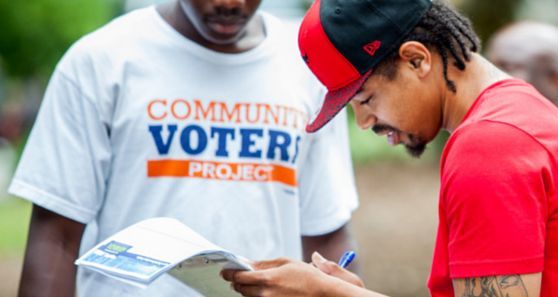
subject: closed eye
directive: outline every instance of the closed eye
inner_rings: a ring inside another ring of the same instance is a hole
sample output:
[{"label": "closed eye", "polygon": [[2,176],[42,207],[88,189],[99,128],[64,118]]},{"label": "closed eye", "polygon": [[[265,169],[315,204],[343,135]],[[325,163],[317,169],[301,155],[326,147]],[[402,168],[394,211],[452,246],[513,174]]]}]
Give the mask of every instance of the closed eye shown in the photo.
[{"label": "closed eye", "polygon": [[369,97],[365,100],[359,102],[360,105],[365,105],[369,103],[373,98],[375,96],[371,96]]}]

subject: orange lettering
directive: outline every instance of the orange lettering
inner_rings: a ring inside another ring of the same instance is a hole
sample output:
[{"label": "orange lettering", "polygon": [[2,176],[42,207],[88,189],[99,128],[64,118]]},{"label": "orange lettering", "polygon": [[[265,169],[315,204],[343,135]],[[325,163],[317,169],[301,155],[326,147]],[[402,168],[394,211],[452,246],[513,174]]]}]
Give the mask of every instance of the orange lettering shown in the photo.
[{"label": "orange lettering", "polygon": [[221,111],[221,122],[231,122],[239,123],[241,122],[240,115],[240,108],[241,108],[243,104],[237,103],[233,107],[232,111],[229,111],[226,104],[222,102],[220,103]]},{"label": "orange lettering", "polygon": [[165,108],[167,105],[167,100],[161,99],[157,99],[150,102],[147,108],[147,111],[150,118],[157,121],[162,120],[167,117],[167,112],[165,111],[159,116],[154,115],[153,110],[154,105],[158,103],[163,105]]},{"label": "orange lettering", "polygon": [[201,100],[197,99],[193,101],[195,102],[196,113],[195,120],[208,120],[210,113],[211,117],[210,121],[216,122],[215,108],[216,102],[213,102],[213,101],[208,104],[207,109],[204,109],[203,105]]},{"label": "orange lettering", "polygon": [[[190,103],[183,99],[176,99],[171,106],[171,112],[176,119],[181,120],[185,120],[190,116],[191,112],[191,108]],[[187,111],[182,115],[178,114],[177,109],[177,104],[180,104],[178,103],[183,103],[183,105],[186,109]]]}]

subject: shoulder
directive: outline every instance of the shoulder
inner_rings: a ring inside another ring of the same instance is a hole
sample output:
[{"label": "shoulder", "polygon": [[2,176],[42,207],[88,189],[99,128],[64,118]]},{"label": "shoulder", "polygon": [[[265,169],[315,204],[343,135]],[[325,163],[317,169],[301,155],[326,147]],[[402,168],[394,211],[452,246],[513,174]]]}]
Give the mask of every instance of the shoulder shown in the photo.
[{"label": "shoulder", "polygon": [[130,12],[113,20],[100,28],[90,33],[85,35],[78,40],[70,47],[61,60],[58,65],[59,70],[68,73],[72,73],[80,70],[80,68],[95,67],[110,65],[127,53],[131,54],[136,46],[146,39],[145,36],[149,36],[153,26],[154,11],[152,7]]},{"label": "shoulder", "polygon": [[314,113],[316,109],[320,107],[325,94],[325,88],[311,72],[305,63],[301,56],[298,45],[298,33],[301,21],[296,19],[280,19],[268,13],[262,12],[262,15],[265,21],[267,29],[277,60],[281,64],[277,66],[282,68],[287,75],[289,80],[294,82],[293,89],[298,88],[310,93],[309,101],[305,102],[308,106],[310,114]]},{"label": "shoulder", "polygon": [[[527,131],[533,131],[537,122],[545,122],[553,124],[558,123],[558,110],[549,100],[545,98],[531,85],[523,81],[516,79],[509,79],[501,81],[486,89],[476,102],[470,116],[465,120],[464,124],[476,122],[484,120],[490,120],[508,123],[521,128]],[[533,121],[534,117],[540,119],[539,121]]]},{"label": "shoulder", "polygon": [[449,183],[462,185],[466,188],[472,185],[508,182],[515,180],[522,180],[522,182],[539,179],[542,171],[549,166],[550,156],[547,150],[531,135],[525,131],[508,123],[489,121],[480,121],[458,129],[450,138],[443,153],[441,165],[441,171],[442,183],[447,185]]},{"label": "shoulder", "polygon": [[466,158],[470,160],[499,159],[516,158],[524,155],[531,156],[545,152],[545,148],[528,132],[510,123],[490,120],[483,120],[463,126],[457,129],[449,139],[443,154],[443,162],[453,159],[461,159]]},{"label": "shoulder", "polygon": [[275,52],[281,59],[286,60],[290,63],[294,64],[298,67],[302,67],[306,68],[300,55],[298,48],[298,30],[300,22],[296,20],[290,20],[280,19],[266,12],[261,12],[260,14],[264,20],[266,30],[269,40],[272,45]]},{"label": "shoulder", "polygon": [[530,133],[512,123],[495,120],[485,119],[480,121],[468,124],[458,128],[450,137],[447,147],[450,151],[457,148],[470,150],[474,151],[480,149],[492,147],[504,149],[509,147],[510,149],[519,144],[532,143],[536,143],[536,141]]},{"label": "shoulder", "polygon": [[532,136],[518,128],[505,123],[483,121],[469,126],[457,132],[448,143],[443,156],[441,167],[441,198],[450,213],[461,208],[467,209],[472,208],[488,210],[499,208],[502,204],[527,205],[544,203],[547,196],[546,192],[551,181],[547,176],[550,171],[551,158],[548,152]]}]

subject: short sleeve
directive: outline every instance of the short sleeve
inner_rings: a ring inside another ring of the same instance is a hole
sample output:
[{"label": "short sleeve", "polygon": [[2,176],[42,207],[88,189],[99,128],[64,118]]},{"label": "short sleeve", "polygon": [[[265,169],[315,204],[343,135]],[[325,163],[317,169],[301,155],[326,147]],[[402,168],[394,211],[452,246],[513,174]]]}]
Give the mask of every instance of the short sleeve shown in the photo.
[{"label": "short sleeve", "polygon": [[548,152],[532,136],[517,128],[504,123],[490,122],[486,121],[474,124],[457,131],[452,137],[447,145],[445,158],[442,165],[442,197],[443,213],[447,220],[450,277],[454,278],[475,277],[493,275],[521,274],[542,272],[544,264],[545,234],[545,223],[547,214],[546,185],[549,181],[544,177],[550,163]]},{"label": "short sleeve", "polygon": [[81,223],[87,223],[93,220],[102,203],[108,175],[110,156],[109,131],[107,125],[102,122],[97,108],[93,101],[80,91],[80,87],[57,68],[50,81],[37,118],[28,140],[9,190],[11,194],[24,198],[35,204]]},{"label": "short sleeve", "polygon": [[348,139],[346,111],[343,111],[330,123],[318,132],[309,136],[312,142],[302,168],[300,179],[301,211],[301,233],[306,236],[313,236],[327,234],[340,228],[350,220],[352,212],[358,207],[358,197],[356,191]]}]

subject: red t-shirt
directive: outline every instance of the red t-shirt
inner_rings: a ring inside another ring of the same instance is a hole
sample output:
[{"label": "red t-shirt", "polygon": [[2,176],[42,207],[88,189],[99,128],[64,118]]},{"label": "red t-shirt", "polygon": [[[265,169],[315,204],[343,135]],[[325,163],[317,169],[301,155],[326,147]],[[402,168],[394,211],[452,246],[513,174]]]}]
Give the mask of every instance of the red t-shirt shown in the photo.
[{"label": "red t-shirt", "polygon": [[558,109],[542,96],[531,86],[519,80],[506,80],[488,87],[479,97],[448,141],[441,160],[441,185],[439,209],[440,221],[431,274],[428,286],[433,297],[454,297],[452,278],[457,278],[536,273],[542,272],[542,297],[558,297]]}]

